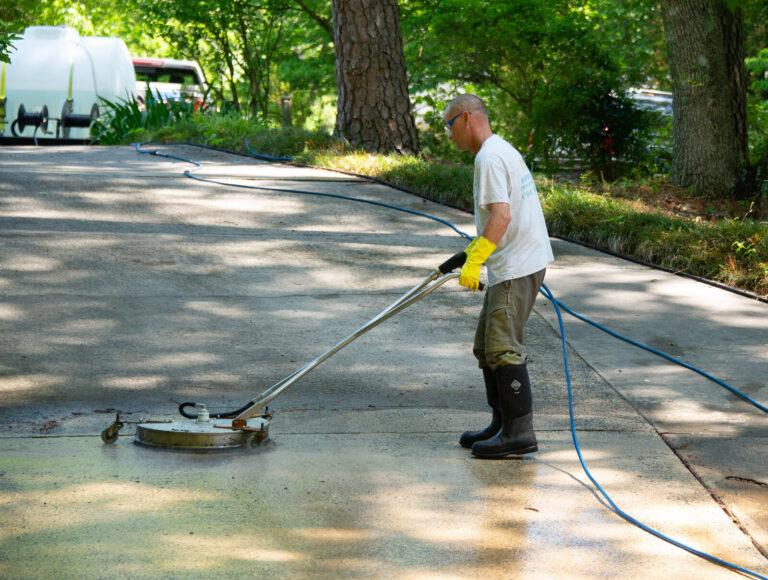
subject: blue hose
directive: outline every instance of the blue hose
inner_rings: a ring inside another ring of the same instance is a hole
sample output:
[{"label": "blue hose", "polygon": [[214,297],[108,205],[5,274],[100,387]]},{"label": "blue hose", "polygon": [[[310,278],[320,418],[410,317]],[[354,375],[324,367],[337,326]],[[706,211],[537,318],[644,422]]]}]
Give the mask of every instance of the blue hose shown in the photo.
[{"label": "blue hose", "polygon": [[[561,308],[573,316],[618,339],[654,354],[699,374],[721,386],[762,411],[768,413],[768,408],[721,380],[693,366],[678,360],[662,352],[625,337],[575,312],[557,300],[547,286],[543,284],[540,292],[551,301],[555,308],[560,330],[568,397],[570,428],[573,443],[583,470],[589,479],[611,507],[614,512],[628,522],[654,536],[679,548],[719,566],[762,580],[768,580],[768,577],[698,550],[671,538],[642,523],[619,508],[590,472],[583,458],[575,429],[572,388],[567,355],[567,346]],[[449,222],[431,215],[379,202],[335,194],[227,183],[194,175],[189,171],[185,171],[184,175],[190,178],[205,182],[257,190],[320,196],[371,204],[431,219],[447,226],[466,239],[473,238]],[[150,154],[191,163],[199,167],[203,165],[192,160],[157,151],[140,150],[141,143],[135,143],[136,152]],[[259,158],[270,157],[251,152]]]},{"label": "blue hose", "polygon": [[542,293],[546,296],[558,307],[567,312],[576,318],[620,340],[658,356],[703,376],[713,382],[728,390],[746,402],[754,406],[765,413],[768,413],[768,407],[764,406],[730,385],[706,372],[694,366],[679,360],[663,352],[623,336],[579,314],[575,312],[565,305],[555,299],[547,288],[543,286]]},{"label": "blue hose", "polygon": [[143,142],[131,143],[135,148],[138,153],[151,155],[166,158],[172,159],[196,165],[198,167],[202,167],[202,164],[196,161],[186,158],[166,153],[156,150],[144,150],[140,147],[148,142],[147,141]]},{"label": "blue hose", "polygon": [[250,146],[246,137],[245,139],[245,144],[247,149],[252,156],[259,159],[267,161],[276,162],[287,162],[294,161],[295,157],[278,157],[256,152]]},{"label": "blue hose", "polygon": [[[463,237],[471,240],[471,237],[446,220],[424,213],[381,202],[337,194],[280,188],[275,188],[242,184],[229,183],[213,179],[198,176],[188,170],[183,175],[195,180],[227,186],[264,191],[320,196],[368,204],[398,211],[430,219],[447,226]],[[151,151],[139,149],[143,143],[132,143],[138,152],[182,161],[194,164],[198,167],[202,167],[201,163],[192,160],[158,151]],[[271,158],[274,160],[279,158]]]},{"label": "blue hose", "polygon": [[584,317],[579,315],[562,305],[553,295],[546,285],[542,285],[542,293],[554,304],[559,324],[568,395],[569,416],[572,439],[580,463],[586,475],[612,508],[615,513],[630,523],[666,542],[717,565],[764,580],[768,580],[765,576],[718,558],[707,553],[700,551],[667,536],[644,524],[618,507],[593,476],[587,467],[582,455],[576,432],[574,420],[572,389],[568,363],[564,325],[560,311],[561,307],[578,318],[620,339],[661,356],[697,372],[737,393],[749,402],[761,409],[765,408],[730,386],[696,368],[676,360],[661,352],[621,336]]},{"label": "blue hose", "polygon": [[469,239],[472,238],[465,233],[460,231],[457,227],[446,220],[424,213],[376,201],[330,193],[280,188],[275,188],[242,184],[229,183],[213,179],[201,177],[194,174],[189,171],[185,171],[184,175],[195,180],[229,186],[264,191],[320,196],[369,204],[406,213],[433,220],[449,227],[459,234]]}]

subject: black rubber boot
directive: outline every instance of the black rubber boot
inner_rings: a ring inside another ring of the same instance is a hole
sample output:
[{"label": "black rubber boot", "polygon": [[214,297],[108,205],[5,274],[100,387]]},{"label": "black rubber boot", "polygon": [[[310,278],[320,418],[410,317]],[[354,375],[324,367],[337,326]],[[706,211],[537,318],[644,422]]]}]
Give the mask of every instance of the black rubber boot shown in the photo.
[{"label": "black rubber boot", "polygon": [[475,443],[472,447],[472,454],[481,458],[501,458],[511,454],[520,455],[535,452],[538,448],[532,422],[532,397],[526,364],[499,367],[496,372],[498,385],[499,407],[502,419],[502,426],[498,433],[489,439]]},{"label": "black rubber boot", "polygon": [[488,367],[483,367],[483,373],[488,403],[492,410],[492,418],[491,422],[485,429],[477,431],[468,431],[463,433],[460,437],[459,442],[462,447],[471,448],[475,442],[485,440],[494,436],[501,428],[501,415],[499,405],[497,379],[496,374]]}]

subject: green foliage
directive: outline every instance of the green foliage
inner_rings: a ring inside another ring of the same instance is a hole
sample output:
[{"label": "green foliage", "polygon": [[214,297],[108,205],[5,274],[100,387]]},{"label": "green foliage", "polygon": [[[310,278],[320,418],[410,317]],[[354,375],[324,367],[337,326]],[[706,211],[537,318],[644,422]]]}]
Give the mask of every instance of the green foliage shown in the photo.
[{"label": "green foliage", "polygon": [[768,72],[768,48],[759,51],[755,56],[745,59],[745,66],[747,71],[751,77],[750,90],[758,97],[764,99],[768,96],[768,78],[766,75]]},{"label": "green foliage", "polygon": [[[282,39],[285,49],[277,60],[277,74],[280,94],[293,94],[293,117],[295,125],[311,129],[326,127],[331,131],[335,123],[335,100],[336,94],[335,57],[331,19],[331,3],[325,0],[302,0],[302,6],[306,9],[301,12],[288,11],[285,16],[286,20]],[[318,21],[331,28],[329,32]],[[330,120],[326,111],[330,107]]]},{"label": "green foliage", "polygon": [[753,173],[754,192],[759,200],[768,207],[768,48],[763,48],[753,57],[745,59],[745,66],[751,80],[749,91],[747,106],[750,153],[750,161]]},{"label": "green foliage", "polygon": [[27,25],[33,24],[38,14],[43,0],[17,0],[13,2],[0,2],[0,23],[2,23],[2,29],[8,33],[22,33]]},{"label": "green foliage", "polygon": [[[416,62],[417,86],[423,86],[436,106],[440,100],[440,86],[434,84],[451,78],[464,85],[470,82],[489,105],[495,129],[526,152],[528,161],[538,160],[542,171],[560,170],[560,158],[576,159],[594,173],[614,177],[644,164],[650,137],[650,118],[637,109],[625,95],[626,88],[643,78],[640,56],[629,43],[620,51],[614,50],[620,41],[643,38],[650,29],[650,23],[645,21],[641,31],[626,24],[620,34],[605,21],[604,10],[618,18],[616,6],[607,2],[573,2],[569,0],[445,0],[437,4],[409,2],[408,23],[414,33],[421,32],[418,54],[408,53]],[[445,154],[446,145],[439,139],[425,144],[430,155]],[[651,4],[647,2],[625,0],[619,4],[638,13]],[[530,140],[531,150],[525,151]]]},{"label": "green foliage", "polygon": [[[230,109],[247,110],[252,117],[260,116],[263,121],[279,121],[279,100],[281,95],[296,91],[294,116],[300,124],[308,117],[311,104],[329,91],[335,90],[333,48],[327,33],[311,18],[303,12],[295,10],[296,4],[287,0],[267,0],[260,2],[245,0],[202,0],[192,3],[187,0],[136,0],[146,22],[166,39],[170,46],[169,55],[181,58],[194,58],[199,60],[217,101]],[[303,3],[308,6],[314,2],[308,1]]]},{"label": "green foliage", "polygon": [[562,167],[562,157],[572,162],[578,160],[581,169],[610,180],[626,175],[649,161],[653,114],[638,108],[627,96],[618,94],[611,89],[610,79],[602,79],[598,73],[585,69],[580,77],[554,80],[547,88],[548,96],[535,100],[531,114],[531,133],[530,148],[526,156],[532,166],[550,173],[555,173]]},{"label": "green foliage", "polygon": [[254,127],[254,123],[249,119],[243,117],[239,112],[232,111],[224,114],[207,114],[188,117],[176,124],[161,128],[151,136],[152,140],[164,142],[180,141],[205,144],[224,149],[235,150],[241,150],[244,142]]},{"label": "green foliage", "polygon": [[147,95],[145,107],[141,107],[134,98],[128,99],[121,99],[115,102],[105,99],[101,99],[105,110],[103,117],[92,126],[91,133],[95,142],[104,145],[113,145],[141,139],[150,131],[169,126],[198,114],[196,102],[174,101],[163,102],[159,93],[153,95],[150,91]]},{"label": "green foliage", "polygon": [[756,56],[745,59],[745,66],[751,80],[749,88],[748,112],[750,139],[753,155],[753,161],[760,157],[768,139],[768,48],[761,50]]},{"label": "green foliage", "polygon": [[[625,86],[664,76],[663,59],[658,56],[664,42],[653,0],[551,0],[399,0],[411,90],[430,107],[421,121],[433,130],[424,132],[423,146],[428,157],[466,163],[468,156],[456,152],[443,133],[440,114],[447,100],[461,90],[471,90],[484,97],[492,108],[494,129],[524,150],[532,129],[543,138],[536,142],[538,158],[552,156],[569,141],[573,150],[584,147],[585,133],[595,160],[587,163],[597,174],[597,166],[616,162],[606,159],[599,145],[599,127],[607,118],[623,131],[629,117],[625,109],[612,107],[611,93],[621,94]],[[269,123],[279,123],[279,101],[282,94],[293,94],[293,123],[306,129],[330,129],[334,124],[335,75],[330,3],[326,0],[266,0],[255,2],[248,0],[138,0],[127,4],[117,0],[18,0],[10,19],[20,24],[69,24],[83,34],[123,37],[132,53],[199,60],[219,108],[244,111]],[[613,135],[620,158],[637,149],[619,145],[636,142],[644,133],[629,129],[631,136]],[[573,103],[593,99],[599,106],[580,106],[575,117]],[[618,161],[618,167],[638,166],[637,158],[628,154],[629,163]],[[599,75],[599,93],[589,82]],[[575,128],[582,133],[575,138],[571,134]],[[572,102],[560,97],[571,93]],[[605,174],[618,171],[602,168]]]},{"label": "green foliage", "polygon": [[18,35],[12,33],[6,32],[8,27],[7,23],[0,21],[0,62],[10,62],[10,54],[14,49],[13,43],[20,38]]},{"label": "green foliage", "polygon": [[595,33],[603,50],[612,55],[612,59],[620,72],[623,87],[635,87],[646,86],[662,90],[671,90],[671,82],[661,13],[658,0],[597,0],[583,3],[586,9],[590,11]]},{"label": "green foliage", "polygon": [[6,6],[0,5],[0,20],[5,20],[8,24],[8,30],[20,33],[29,25],[68,25],[84,36],[118,37],[123,39],[133,54],[154,53],[167,50],[167,46],[147,23],[135,4],[121,0],[79,0],[75,2],[68,0],[15,0]]},{"label": "green foliage", "polygon": [[645,261],[713,280],[747,289],[763,295],[768,294],[768,224],[735,219],[723,220],[711,223],[679,217],[673,217],[626,200],[613,199],[576,188],[553,185],[540,188],[542,202],[550,232],[588,243]]},{"label": "green foliage", "polygon": [[598,44],[611,57],[620,71],[623,86],[650,85],[669,89],[665,42],[657,0],[554,0],[550,2],[525,0],[400,0],[403,31],[412,91],[434,90],[440,82],[474,79],[483,84],[502,84],[504,89],[521,96],[531,91],[530,83],[537,77],[550,80],[554,77],[548,72],[568,62],[578,63],[589,45]]},{"label": "green foliage", "polygon": [[386,181],[414,191],[433,199],[467,209],[472,209],[473,166],[469,165],[450,163],[445,164],[429,162],[421,158],[411,157],[398,159],[399,162],[381,173],[380,178]]},{"label": "green foliage", "polygon": [[[346,149],[343,143],[326,132],[318,131],[311,131],[295,128],[276,129],[256,124],[247,135],[246,150],[250,152],[263,153],[276,157],[291,157],[301,163],[312,163],[323,152],[336,152]],[[239,145],[238,150],[242,151],[243,147]]]}]

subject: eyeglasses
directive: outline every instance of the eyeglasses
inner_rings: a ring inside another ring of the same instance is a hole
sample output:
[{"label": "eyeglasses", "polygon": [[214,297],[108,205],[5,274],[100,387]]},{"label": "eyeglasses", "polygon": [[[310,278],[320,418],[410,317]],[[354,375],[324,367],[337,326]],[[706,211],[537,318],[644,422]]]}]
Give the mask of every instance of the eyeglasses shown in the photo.
[{"label": "eyeglasses", "polygon": [[463,115],[464,111],[463,111],[456,115],[446,123],[446,130],[449,134],[452,133],[452,126],[456,119],[462,115]]}]

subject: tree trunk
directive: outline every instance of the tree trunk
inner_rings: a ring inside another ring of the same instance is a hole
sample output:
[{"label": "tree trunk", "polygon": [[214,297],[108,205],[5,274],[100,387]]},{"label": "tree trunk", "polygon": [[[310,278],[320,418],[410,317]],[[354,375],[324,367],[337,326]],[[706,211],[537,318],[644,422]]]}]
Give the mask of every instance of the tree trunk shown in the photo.
[{"label": "tree trunk", "polygon": [[749,166],[747,143],[746,102],[746,81],[743,52],[742,12],[738,9],[730,10],[723,0],[663,0],[662,11],[674,93],[673,184],[692,188],[695,194],[702,197],[741,197],[747,194]]},{"label": "tree trunk", "polygon": [[418,153],[419,145],[408,91],[407,74],[402,43],[399,8],[396,0],[332,0],[338,96],[336,132],[355,145],[374,152]]}]

